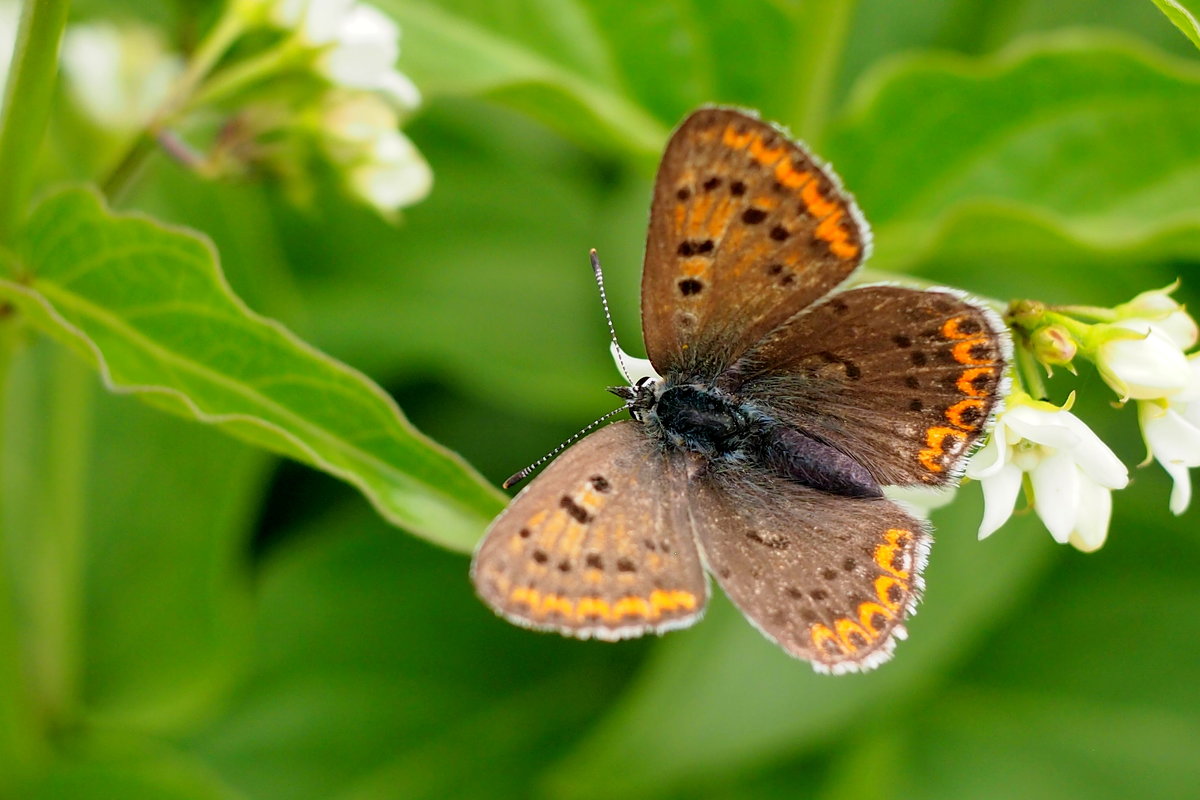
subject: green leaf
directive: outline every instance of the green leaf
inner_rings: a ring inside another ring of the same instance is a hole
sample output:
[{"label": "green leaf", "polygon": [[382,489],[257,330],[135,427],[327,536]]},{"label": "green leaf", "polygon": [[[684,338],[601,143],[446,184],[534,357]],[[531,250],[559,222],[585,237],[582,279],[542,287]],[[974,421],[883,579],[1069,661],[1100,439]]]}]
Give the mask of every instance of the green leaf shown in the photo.
[{"label": "green leaf", "polygon": [[[229,682],[247,636],[246,591],[241,579],[240,547],[258,516],[270,456],[207,427],[195,425],[102,391],[87,365],[45,337],[19,352],[9,375],[3,458],[5,557],[21,607],[24,640],[37,659],[40,676],[56,675],[60,685],[40,687],[55,694],[60,714],[107,725],[134,723],[144,730],[175,730],[198,717]],[[73,434],[70,449],[51,446],[68,426]]]},{"label": "green leaf", "polygon": [[658,155],[670,129],[697,105],[722,102],[752,106],[776,120],[799,125],[816,83],[833,82],[833,58],[842,32],[825,30],[826,8],[847,19],[853,2],[835,0],[819,8],[769,0],[710,0],[704,3],[614,3],[607,0],[512,0],[503,4],[482,0],[392,0],[383,4],[404,29],[405,43],[401,66],[428,95],[485,96],[531,115],[595,149],[612,152],[614,145],[643,159],[646,166]]},{"label": "green leaf", "polygon": [[243,662],[249,638],[249,593],[243,577],[243,550],[260,513],[274,459],[260,450],[220,434],[213,428],[196,425],[96,390],[95,435],[89,447],[87,509],[88,524],[84,592],[84,700],[89,719],[108,725],[135,725],[141,730],[176,731],[211,713],[211,706],[223,696]]},{"label": "green leaf", "polygon": [[[877,249],[871,266],[905,272],[928,256],[962,216],[1028,214],[1035,225],[1058,228],[1059,235],[1093,248],[1120,249],[1177,231],[1200,229],[1200,199],[1194,189],[1200,181],[1200,69],[1193,63],[1169,59],[1133,42],[1089,33],[1031,37],[992,57],[974,60],[951,56],[920,55],[894,62],[862,81],[850,111],[830,136],[830,155],[875,228]],[[1023,248],[1015,238],[1016,255],[1037,257],[1036,248]],[[961,266],[963,275],[973,271],[969,262]]]},{"label": "green leaf", "polygon": [[576,0],[529,0],[521,3],[497,4],[468,0],[441,4],[415,0],[384,4],[404,29],[405,49],[402,64],[427,94],[501,94],[510,102],[546,119],[573,120],[568,127],[595,144],[615,140],[636,151],[654,153],[665,138],[667,128],[622,91],[607,58],[603,41]]},{"label": "green leaf", "polygon": [[1155,4],[1168,18],[1196,47],[1200,49],[1200,21],[1194,13],[1177,0],[1152,0]]},{"label": "green leaf", "polygon": [[91,190],[71,189],[50,197],[36,210],[23,235],[21,252],[26,278],[0,281],[1,293],[41,328],[73,347],[96,365],[110,390],[135,394],[159,407],[215,425],[250,442],[313,465],[356,486],[388,520],[445,546],[468,550],[503,501],[462,460],[416,432],[385,393],[358,372],[312,349],[278,324],[256,315],[232,294],[218,270],[215,253],[203,238],[140,216],[112,214]]},{"label": "green leaf", "polygon": [[119,797],[125,800],[248,800],[245,796],[227,787],[202,764],[161,745],[123,742],[109,752],[94,752],[62,759],[53,764],[42,777],[23,788],[20,796],[26,800],[53,800],[70,797],[74,800],[106,800]]}]

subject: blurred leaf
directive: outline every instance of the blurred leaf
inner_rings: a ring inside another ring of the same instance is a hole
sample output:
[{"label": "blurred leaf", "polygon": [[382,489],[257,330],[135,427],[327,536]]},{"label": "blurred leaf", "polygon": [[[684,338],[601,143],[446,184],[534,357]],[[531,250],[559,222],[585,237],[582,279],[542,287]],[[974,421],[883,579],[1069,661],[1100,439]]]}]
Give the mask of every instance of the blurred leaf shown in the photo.
[{"label": "blurred leaf", "polygon": [[619,691],[645,645],[602,646],[519,630],[493,615],[471,592],[466,559],[393,534],[359,504],[341,504],[303,524],[290,545],[278,550],[261,575],[257,649],[251,671],[218,718],[187,741],[188,750],[248,796],[276,800],[326,800],[330,798],[526,798],[532,779],[550,758],[556,757]]},{"label": "blurred leaf", "polygon": [[384,3],[405,30],[405,50],[400,64],[429,95],[485,96],[531,115],[596,150],[611,151],[614,143],[647,161],[658,155],[670,129],[688,112],[701,104],[722,102],[749,105],[782,122],[800,124],[801,107],[812,95],[813,82],[834,78],[813,67],[812,54],[823,59],[829,36],[841,36],[824,29],[825,9],[848,16],[849,0],[834,0],[821,6],[765,0],[709,0],[673,3],[613,2],[606,0],[516,0],[498,4],[487,0],[393,0]]},{"label": "blurred leaf", "polygon": [[[1190,744],[1200,738],[1200,726],[1194,714],[1180,713],[1169,708],[1144,708],[1092,698],[1074,698],[1035,689],[1022,692],[987,693],[960,689],[937,698],[921,716],[921,723],[913,732],[917,763],[913,765],[927,798],[1011,798],[1014,786],[1019,786],[1021,798],[1082,797],[1119,800],[1133,796],[1188,798],[1200,781],[1200,765]],[[920,745],[937,742],[934,749]]]},{"label": "blurred leaf", "polygon": [[1196,593],[1195,566],[1200,554],[1194,519],[1172,517],[1166,512],[1167,480],[1152,466],[1114,498],[1114,517],[1108,544],[1094,555],[1069,552],[1048,581],[1026,603],[1026,612],[1005,622],[992,637],[993,645],[963,666],[954,684],[912,719],[909,757],[926,796],[934,798],[1004,798],[1018,785],[1024,798],[1190,797],[1200,783],[1200,766],[1192,744],[1200,738],[1200,693],[1195,692],[1195,661],[1187,654],[1187,644],[1200,639],[1200,620],[1189,611]]},{"label": "blurred leaf", "polygon": [[141,217],[112,215],[89,190],[70,190],[52,197],[38,208],[24,234],[26,281],[3,281],[0,290],[39,326],[74,347],[99,368],[106,383],[115,391],[136,393],[159,407],[215,424],[247,440],[318,467],[357,486],[389,520],[447,546],[469,549],[500,504],[499,495],[484,484],[460,459],[422,436],[408,424],[389,397],[362,375],[308,347],[276,323],[257,316],[232,295],[217,269],[215,255],[204,240]]},{"label": "blurred leaf", "polygon": [[1168,18],[1196,47],[1200,49],[1200,23],[1194,13],[1177,0],[1153,0],[1155,4]]},{"label": "blurred leaf", "polygon": [[[595,245],[604,261],[614,316],[627,348],[639,347],[637,291],[649,185],[618,166],[588,158],[554,134],[510,112],[490,110],[479,102],[440,100],[410,130],[434,168],[438,180],[430,199],[408,211],[401,226],[389,227],[357,210],[337,205],[323,211],[317,236],[311,219],[283,213],[285,247],[310,310],[311,336],[324,349],[361,366],[385,383],[429,376],[462,387],[491,404],[506,406],[536,418],[560,420],[566,431],[524,453],[510,455],[509,474],[559,441],[616,404],[602,388],[620,379],[607,349],[608,336],[587,253]],[[608,223],[613,193],[629,191],[636,234]]]},{"label": "blurred leaf", "polygon": [[695,790],[715,776],[749,769],[832,740],[903,701],[913,702],[944,674],[949,664],[977,646],[991,626],[1008,612],[1043,568],[1054,547],[1046,535],[1034,532],[1030,517],[983,544],[974,541],[979,512],[977,492],[969,491],[934,517],[939,531],[928,568],[926,597],[909,627],[909,640],[899,643],[894,659],[868,674],[833,677],[814,674],[809,665],[792,659],[762,637],[722,597],[716,598],[706,618],[689,633],[668,635],[627,696],[566,760],[556,765],[547,777],[552,796],[561,798],[648,797],[663,789]]},{"label": "blurred leaf", "polygon": [[[60,663],[83,655],[83,664],[59,663],[53,668],[78,674],[81,715],[94,724],[134,724],[144,729],[174,730],[203,714],[229,680],[247,633],[246,595],[239,571],[239,548],[255,519],[268,455],[214,431],[95,390],[96,379],[74,356],[45,338],[21,350],[12,367],[4,436],[5,548],[23,604],[27,641],[39,642],[55,634],[47,626],[69,625],[70,650],[53,654]],[[75,498],[83,530],[70,539],[77,551],[45,550],[62,532],[54,528],[61,518],[47,514],[37,480],[48,471],[48,444],[62,415],[55,412],[63,386],[58,369],[79,370],[86,379],[69,407],[85,420],[74,448],[79,485],[57,495],[57,501]]]},{"label": "blurred leaf", "polygon": [[549,117],[589,142],[615,140],[636,151],[656,152],[667,133],[664,126],[623,92],[608,61],[607,46],[576,0],[525,0],[501,4],[478,0],[451,0],[442,4],[417,0],[382,3],[404,28],[405,50],[401,65],[428,94],[505,93],[507,100],[539,116]]},{"label": "blurred leaf", "polygon": [[[1200,211],[1195,187],[1200,181],[1200,67],[1165,58],[1133,42],[1084,33],[1027,39],[995,56],[975,61],[949,56],[920,55],[891,64],[861,83],[850,113],[829,137],[832,157],[875,228],[877,250],[871,266],[886,270],[907,271],[945,237],[953,221],[967,215],[982,221],[991,213],[1014,220],[1014,212],[1027,212],[1036,226],[1058,228],[1057,237],[1075,240],[1090,248],[1117,249],[1164,238],[1196,240]],[[1023,248],[1013,255],[1036,258],[1036,250]],[[982,224],[966,228],[973,235]]]},{"label": "blurred leaf", "polygon": [[85,581],[84,694],[92,723],[136,725],[140,729],[175,731],[211,713],[212,704],[222,698],[244,657],[249,635],[249,595],[243,563],[244,548],[259,514],[271,457],[262,451],[203,427],[105,393],[96,393],[95,430],[88,472],[88,540]]},{"label": "blurred leaf", "polygon": [[245,796],[229,788],[199,762],[159,745],[123,743],[116,752],[74,754],[55,763],[42,778],[22,790],[22,800],[110,800],[115,797],[124,800],[249,800]]}]

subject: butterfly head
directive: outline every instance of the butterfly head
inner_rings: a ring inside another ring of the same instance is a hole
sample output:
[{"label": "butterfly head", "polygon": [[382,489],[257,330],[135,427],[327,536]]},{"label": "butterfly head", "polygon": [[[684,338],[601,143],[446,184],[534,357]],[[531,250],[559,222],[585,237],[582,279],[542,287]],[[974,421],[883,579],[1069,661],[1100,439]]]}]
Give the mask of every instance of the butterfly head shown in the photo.
[{"label": "butterfly head", "polygon": [[644,422],[646,414],[654,409],[663,390],[664,381],[648,376],[641,376],[633,385],[625,386],[608,387],[608,391],[624,400],[632,418],[637,421]]}]

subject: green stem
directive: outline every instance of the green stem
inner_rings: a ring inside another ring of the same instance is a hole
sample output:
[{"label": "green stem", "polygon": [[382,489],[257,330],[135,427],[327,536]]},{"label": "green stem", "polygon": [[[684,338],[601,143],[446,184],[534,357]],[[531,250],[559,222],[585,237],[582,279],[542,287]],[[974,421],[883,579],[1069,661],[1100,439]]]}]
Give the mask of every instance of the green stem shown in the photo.
[{"label": "green stem", "polygon": [[245,23],[241,15],[235,12],[233,3],[229,3],[215,25],[196,48],[183,73],[176,82],[166,100],[143,130],[133,141],[106,176],[100,181],[101,189],[110,202],[119,202],[135,181],[145,163],[157,149],[159,132],[175,121],[176,117],[193,105],[193,96],[201,84],[239,36],[245,31]]},{"label": "green stem", "polygon": [[[41,753],[41,743],[24,666],[22,642],[17,621],[17,609],[15,589],[11,582],[14,567],[9,564],[11,539],[6,502],[0,502],[0,797],[16,796],[16,787]],[[8,306],[3,304],[0,308],[0,430],[7,430],[9,389],[8,379],[19,333]],[[8,465],[7,438],[0,439],[0,501],[7,501],[11,487],[6,483],[4,468]]]},{"label": "green stem", "polygon": [[1022,336],[1016,336],[1014,343],[1015,357],[1017,369],[1015,371],[1016,375],[1026,392],[1037,400],[1044,400],[1048,398],[1047,388],[1037,362]]},{"label": "green stem", "polygon": [[1063,305],[1061,306],[1053,306],[1050,310],[1064,314],[1069,314],[1075,316],[1102,322],[1113,322],[1118,319],[1118,315],[1113,309],[1100,307],[1079,305]]},{"label": "green stem", "polygon": [[1056,311],[1047,311],[1043,318],[1043,324],[1050,325],[1058,325],[1065,329],[1080,345],[1084,345],[1092,339],[1091,332],[1094,326],[1077,320]]},{"label": "green stem", "polygon": [[169,97],[151,123],[151,128],[157,128],[170,122],[177,112],[189,105],[196,88],[204,81],[232,44],[245,30],[245,23],[241,15],[234,10],[235,3],[230,2],[214,26],[196,48],[185,69],[173,88]]},{"label": "green stem", "polygon": [[136,179],[149,156],[156,150],[157,144],[155,137],[149,130],[140,133],[129,148],[100,184],[101,190],[110,203],[116,205],[121,201]]},{"label": "green stem", "polygon": [[796,15],[796,29],[801,33],[794,63],[794,83],[800,90],[790,117],[797,133],[815,148],[820,149],[831,108],[833,94],[841,65],[842,56],[857,0],[826,0],[821,3],[806,3],[803,11]]},{"label": "green stem", "polygon": [[11,242],[15,232],[22,222],[33,179],[33,172],[54,93],[59,45],[70,0],[25,0],[5,92],[3,113],[0,117],[0,242]]},{"label": "green stem", "polygon": [[43,506],[33,562],[31,616],[33,671],[42,708],[52,730],[70,727],[77,720],[82,654],[86,464],[91,431],[91,406],[95,373],[66,349],[55,348],[51,358],[47,391],[44,397],[46,425],[45,459],[41,465],[40,490]]},{"label": "green stem", "polygon": [[296,45],[294,40],[290,39],[258,55],[237,63],[218,73],[198,89],[188,102],[185,108],[192,108],[217,103],[253,84],[270,74],[279,71],[295,58],[305,49]]}]

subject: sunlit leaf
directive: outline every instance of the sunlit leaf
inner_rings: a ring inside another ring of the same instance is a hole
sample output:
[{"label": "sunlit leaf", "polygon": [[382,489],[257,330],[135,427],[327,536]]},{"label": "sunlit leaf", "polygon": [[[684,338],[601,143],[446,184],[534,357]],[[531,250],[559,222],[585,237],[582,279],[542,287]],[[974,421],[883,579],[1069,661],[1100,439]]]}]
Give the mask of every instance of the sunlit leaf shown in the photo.
[{"label": "sunlit leaf", "polygon": [[[1164,237],[1168,233],[1200,230],[1200,211],[1194,186],[1200,184],[1200,65],[1166,58],[1130,40],[1091,34],[1064,34],[1026,39],[993,56],[979,59],[923,54],[893,62],[864,79],[849,112],[829,136],[829,153],[875,229],[877,247],[873,267],[903,271],[927,256],[947,238],[947,230],[963,216],[986,217],[991,208],[1007,219],[1025,213],[1033,226],[1058,228],[1060,238],[1075,239],[1086,247],[1113,250]],[[1022,236],[1011,236],[1009,248],[1015,258],[1037,258],[1037,248],[1022,246]],[[960,264],[964,283],[969,280],[975,264]]]},{"label": "sunlit leaf", "polygon": [[0,291],[37,325],[74,348],[96,365],[107,385],[114,391],[136,394],[162,408],[215,425],[253,443],[313,465],[357,486],[387,519],[444,545],[469,549],[500,504],[498,493],[486,486],[461,460],[416,432],[385,393],[358,372],[314,350],[278,324],[256,315],[231,293],[218,270],[215,255],[204,239],[140,216],[112,214],[89,190],[73,189],[53,196],[38,208],[25,230],[22,251],[25,276],[0,282]]},{"label": "sunlit leaf", "polygon": [[1178,0],[1152,0],[1155,4],[1182,33],[1198,48],[1200,48],[1200,22],[1195,13]]}]

